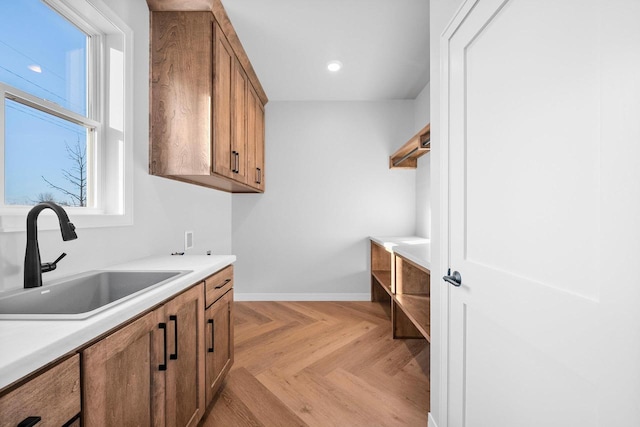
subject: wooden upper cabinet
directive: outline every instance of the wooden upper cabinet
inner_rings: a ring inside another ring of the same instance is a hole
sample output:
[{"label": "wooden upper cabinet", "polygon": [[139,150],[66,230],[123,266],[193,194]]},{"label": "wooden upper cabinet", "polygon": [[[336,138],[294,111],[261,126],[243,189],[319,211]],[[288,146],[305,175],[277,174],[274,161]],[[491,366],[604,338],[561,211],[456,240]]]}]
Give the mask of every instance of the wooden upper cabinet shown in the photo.
[{"label": "wooden upper cabinet", "polygon": [[[212,80],[211,76],[212,58],[211,52],[212,40],[212,20],[210,14],[193,12],[189,13],[152,13],[151,18],[151,33],[150,126],[150,172],[155,175],[172,177],[185,176],[196,176],[205,177],[211,173],[211,106]],[[218,128],[221,123],[214,123]],[[227,86],[227,103],[229,94]]]},{"label": "wooden upper cabinet", "polygon": [[213,45],[214,56],[213,93],[213,172],[230,178],[234,178],[234,163],[235,159],[232,151],[232,102],[233,96],[232,91],[234,67],[234,56],[231,48],[218,25],[213,23],[214,36]]},{"label": "wooden upper cabinet", "polygon": [[[150,63],[150,174],[193,183],[230,192],[263,192],[265,185],[258,185],[252,159],[254,151],[248,152],[256,133],[263,132],[253,126],[264,126],[264,106],[268,100],[237,36],[219,0],[209,0],[193,3],[170,0],[163,1],[147,0],[151,13]],[[252,91],[260,103],[261,122],[249,119]],[[264,164],[259,173],[264,175]],[[180,10],[188,7],[190,11]]]},{"label": "wooden upper cabinet", "polygon": [[248,134],[247,139],[247,184],[252,186],[260,191],[264,191],[265,186],[264,182],[264,172],[265,168],[264,163],[264,109],[257,95],[253,89],[249,88],[247,107],[247,130]]},{"label": "wooden upper cabinet", "polygon": [[236,175],[235,179],[246,184],[247,180],[247,105],[248,80],[239,62],[234,59],[232,70],[232,152],[234,158],[233,170]]}]

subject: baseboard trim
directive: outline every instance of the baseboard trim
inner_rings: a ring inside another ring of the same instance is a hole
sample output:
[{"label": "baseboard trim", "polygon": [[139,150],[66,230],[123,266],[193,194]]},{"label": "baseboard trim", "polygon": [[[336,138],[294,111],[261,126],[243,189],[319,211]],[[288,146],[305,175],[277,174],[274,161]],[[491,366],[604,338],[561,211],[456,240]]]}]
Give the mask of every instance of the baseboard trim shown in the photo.
[{"label": "baseboard trim", "polygon": [[428,427],[438,427],[430,411],[428,414]]},{"label": "baseboard trim", "polygon": [[234,293],[234,300],[239,301],[370,301],[370,293]]}]

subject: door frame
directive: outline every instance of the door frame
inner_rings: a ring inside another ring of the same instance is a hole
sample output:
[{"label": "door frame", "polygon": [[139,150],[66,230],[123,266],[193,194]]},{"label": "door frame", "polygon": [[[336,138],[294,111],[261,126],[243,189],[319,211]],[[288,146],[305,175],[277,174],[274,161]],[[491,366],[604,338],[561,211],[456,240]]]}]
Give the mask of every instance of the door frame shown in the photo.
[{"label": "door frame", "polygon": [[[439,149],[435,150],[437,154],[439,169],[439,187],[440,191],[439,204],[439,228],[441,232],[438,247],[440,261],[438,266],[439,274],[444,274],[449,267],[455,267],[450,265],[450,223],[449,219],[450,197],[449,183],[450,173],[449,165],[450,161],[449,108],[450,80],[449,76],[450,44],[452,38],[479,1],[480,0],[464,0],[447,25],[440,36],[439,44],[440,50],[439,66],[440,72],[439,98],[440,102],[439,109],[440,114],[439,123]],[[453,286],[448,285],[438,278],[438,282],[441,287],[439,302],[440,306],[439,314],[440,332],[440,359],[439,380],[440,386],[437,392],[439,396],[439,425],[432,425],[428,427],[448,427],[450,405],[449,386],[449,318],[450,295]],[[502,0],[504,4],[510,0]]]}]

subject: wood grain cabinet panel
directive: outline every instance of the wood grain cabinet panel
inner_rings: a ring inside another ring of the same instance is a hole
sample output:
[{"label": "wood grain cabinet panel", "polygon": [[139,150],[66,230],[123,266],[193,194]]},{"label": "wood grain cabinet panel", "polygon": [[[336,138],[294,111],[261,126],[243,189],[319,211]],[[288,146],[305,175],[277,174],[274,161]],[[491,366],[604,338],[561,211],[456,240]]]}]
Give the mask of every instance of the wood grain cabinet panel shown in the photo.
[{"label": "wood grain cabinet panel", "polygon": [[212,91],[211,66],[212,62],[211,51],[212,36],[210,15],[192,12],[190,13],[155,13],[151,15],[150,72],[151,95],[150,99],[151,127],[150,156],[150,170],[152,174],[163,176],[208,176],[211,171],[211,102],[210,95]]},{"label": "wood grain cabinet panel", "polygon": [[83,351],[83,425],[96,426],[196,426],[204,414],[205,406],[204,357],[204,289],[201,283],[175,297],[162,306],[107,336]]},{"label": "wood grain cabinet panel", "polygon": [[147,314],[99,341],[82,352],[82,362],[83,380],[82,388],[83,402],[83,425],[110,426],[137,425],[143,426],[164,425],[164,405],[160,397],[163,393],[165,382],[164,373],[158,369],[163,360],[164,330],[158,329],[162,318],[162,310],[157,310]]},{"label": "wood grain cabinet panel", "polygon": [[234,57],[232,71],[232,152],[235,161],[233,166],[233,170],[235,174],[234,179],[243,183],[247,183],[247,110],[248,80],[239,62]]},{"label": "wood grain cabinet panel", "polygon": [[[150,134],[150,173],[156,175],[232,192],[264,192],[264,184],[256,183],[264,173],[264,161],[260,160],[260,175],[256,180],[255,153],[256,135],[261,135],[262,144],[258,159],[264,158],[264,105],[268,100],[221,5],[217,0],[215,11],[167,11],[168,5],[148,0],[151,14],[150,61],[151,65],[150,92],[151,125]],[[259,120],[248,118],[255,109],[261,112]],[[182,7],[171,2],[172,7]],[[252,104],[257,98],[259,105]],[[251,98],[252,91],[256,98]]]},{"label": "wood grain cabinet panel", "polygon": [[233,97],[232,86],[232,80],[234,64],[233,52],[217,23],[212,23],[213,33],[214,70],[213,79],[213,121],[214,125],[213,130],[213,172],[226,177],[233,179],[235,158],[233,151],[232,137],[232,101]]},{"label": "wood grain cabinet panel", "polygon": [[196,426],[205,412],[204,351],[204,296],[203,285],[200,284],[179,295],[164,306],[164,316],[167,323],[169,336],[168,343],[168,366],[166,372],[165,401],[167,426]]},{"label": "wood grain cabinet panel", "polygon": [[265,180],[264,176],[265,166],[264,108],[253,88],[249,87],[247,103],[247,184],[261,191],[265,190]]},{"label": "wood grain cabinet panel", "polygon": [[37,426],[45,426],[58,427],[67,423],[79,414],[81,409],[80,384],[80,370],[79,358],[77,354],[38,375],[24,384],[1,396],[0,401],[0,427],[15,427],[29,417],[40,417],[40,421]]},{"label": "wood grain cabinet panel", "polygon": [[233,265],[229,265],[222,270],[210,276],[205,279],[205,304],[207,308],[233,287],[233,275],[234,269]]},{"label": "wood grain cabinet panel", "polygon": [[224,378],[229,371],[233,363],[233,290],[231,289],[206,309],[205,314],[205,318],[207,322],[207,336],[206,340],[207,344],[206,361],[206,392],[207,406],[213,399],[213,398],[220,387]]}]

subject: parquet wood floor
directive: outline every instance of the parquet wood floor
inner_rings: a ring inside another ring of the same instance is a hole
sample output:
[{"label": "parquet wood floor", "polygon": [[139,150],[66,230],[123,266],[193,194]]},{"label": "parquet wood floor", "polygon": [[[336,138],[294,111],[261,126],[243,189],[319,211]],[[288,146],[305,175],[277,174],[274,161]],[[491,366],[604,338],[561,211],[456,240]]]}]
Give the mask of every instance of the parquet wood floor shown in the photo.
[{"label": "parquet wood floor", "polygon": [[426,426],[429,407],[429,346],[426,340],[392,340],[388,308],[384,304],[365,302],[235,302],[235,364],[201,425],[205,427],[287,426],[331,427]]}]

